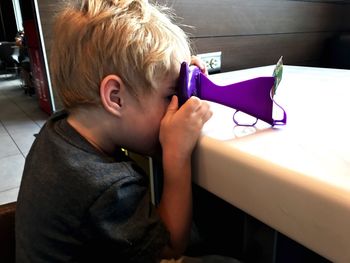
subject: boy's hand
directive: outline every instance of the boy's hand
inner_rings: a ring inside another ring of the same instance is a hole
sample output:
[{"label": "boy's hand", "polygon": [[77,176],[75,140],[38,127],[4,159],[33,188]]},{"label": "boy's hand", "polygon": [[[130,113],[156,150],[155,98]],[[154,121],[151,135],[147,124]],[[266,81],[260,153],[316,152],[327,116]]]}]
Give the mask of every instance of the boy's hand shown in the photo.
[{"label": "boy's hand", "polygon": [[190,65],[194,65],[198,67],[201,71],[203,74],[208,75],[208,71],[206,65],[199,57],[193,55],[192,54],[191,59]]},{"label": "boy's hand", "polygon": [[161,122],[160,131],[160,140],[163,150],[163,154],[169,154],[177,160],[184,158],[189,158],[200,134],[200,132],[204,124],[212,115],[208,103],[196,97],[192,97],[186,101],[186,103],[178,110],[178,100],[177,96],[173,96],[166,113]]}]

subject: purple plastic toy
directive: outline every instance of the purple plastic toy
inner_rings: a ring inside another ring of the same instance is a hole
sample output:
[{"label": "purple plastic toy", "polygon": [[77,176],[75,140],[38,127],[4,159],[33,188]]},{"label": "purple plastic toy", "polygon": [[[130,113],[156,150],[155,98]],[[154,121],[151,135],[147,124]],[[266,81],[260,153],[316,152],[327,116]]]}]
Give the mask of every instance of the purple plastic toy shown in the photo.
[{"label": "purple plastic toy", "polygon": [[[178,82],[177,92],[180,107],[188,99],[192,96],[197,96],[198,98],[219,103],[232,108],[237,109],[232,120],[238,125],[242,125],[235,120],[235,114],[240,111],[248,114],[256,118],[264,121],[272,125],[285,125],[287,117],[285,110],[273,100],[272,89],[275,83],[275,77],[260,77],[224,86],[220,86],[215,84],[206,77],[197,66],[189,66],[185,61],[181,65],[180,74]],[[283,110],[283,119],[279,120],[273,120],[273,103]]]}]

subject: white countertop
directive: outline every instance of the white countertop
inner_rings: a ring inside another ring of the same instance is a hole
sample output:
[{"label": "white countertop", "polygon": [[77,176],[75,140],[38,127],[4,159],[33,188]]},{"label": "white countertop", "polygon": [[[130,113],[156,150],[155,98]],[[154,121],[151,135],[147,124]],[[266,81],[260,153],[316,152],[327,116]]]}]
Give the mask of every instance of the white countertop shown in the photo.
[{"label": "white countertop", "polygon": [[[210,103],[214,114],[211,120],[205,125],[195,153],[193,162],[194,180],[197,184],[321,255],[335,262],[350,262],[350,97],[350,70],[343,70],[289,66],[285,65],[282,80],[276,94],[275,99],[287,111],[287,125],[272,127],[260,120],[255,127],[236,126],[232,120],[234,110],[218,104]],[[275,66],[263,67],[218,74],[209,76],[214,83],[223,85],[263,76],[271,76]]]}]

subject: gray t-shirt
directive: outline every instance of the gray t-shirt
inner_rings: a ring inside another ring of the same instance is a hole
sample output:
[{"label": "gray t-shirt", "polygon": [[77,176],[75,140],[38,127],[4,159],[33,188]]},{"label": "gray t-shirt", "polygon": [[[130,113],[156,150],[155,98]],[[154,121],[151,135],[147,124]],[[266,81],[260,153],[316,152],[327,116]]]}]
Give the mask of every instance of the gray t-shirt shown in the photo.
[{"label": "gray t-shirt", "polygon": [[135,262],[156,262],[161,251],[169,240],[169,234],[156,212],[150,201],[148,178],[132,161],[125,156],[121,150],[112,158],[105,155],[96,149],[75,130],[66,121],[67,113],[61,112],[54,116],[47,122],[38,135],[27,157],[24,170],[17,203],[16,214],[16,261],[21,263],[30,262]]}]

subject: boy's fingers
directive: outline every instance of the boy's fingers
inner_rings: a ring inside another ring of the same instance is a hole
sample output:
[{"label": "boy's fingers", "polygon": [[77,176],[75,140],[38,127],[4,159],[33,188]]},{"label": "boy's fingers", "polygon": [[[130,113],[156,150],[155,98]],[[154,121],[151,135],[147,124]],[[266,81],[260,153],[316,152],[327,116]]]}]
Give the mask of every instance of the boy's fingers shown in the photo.
[{"label": "boy's fingers", "polygon": [[197,111],[199,109],[201,105],[201,100],[198,98],[194,96],[193,96],[191,97],[190,97],[186,103],[187,103],[186,111],[188,111],[190,113]]},{"label": "boy's fingers", "polygon": [[206,122],[212,117],[213,113],[211,110],[208,110],[205,115],[203,119],[204,123]]},{"label": "boy's fingers", "polygon": [[205,63],[201,61],[199,67],[202,73],[206,75],[208,75],[208,71],[205,64],[203,64]]},{"label": "boy's fingers", "polygon": [[203,74],[208,75],[208,71],[205,63],[200,58],[196,56],[192,56],[191,59],[191,65],[196,65],[200,69]]},{"label": "boy's fingers", "polygon": [[202,121],[203,124],[207,122],[211,117],[213,114],[208,103],[204,101],[205,102],[202,102],[201,106],[197,111],[197,113],[199,117]]}]

